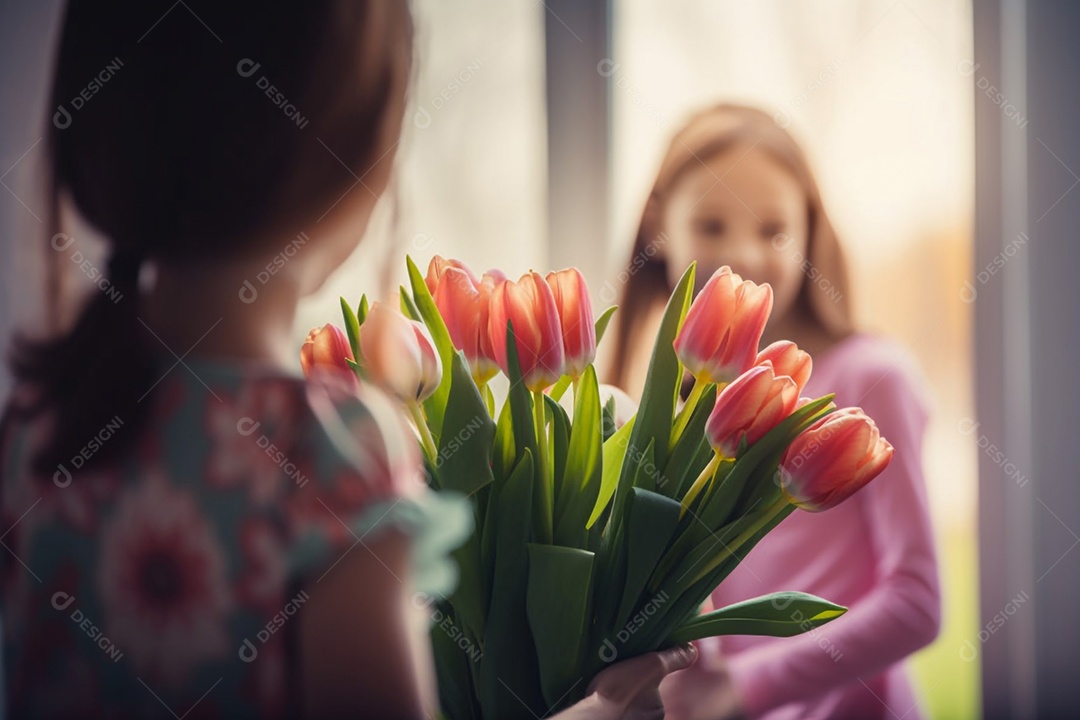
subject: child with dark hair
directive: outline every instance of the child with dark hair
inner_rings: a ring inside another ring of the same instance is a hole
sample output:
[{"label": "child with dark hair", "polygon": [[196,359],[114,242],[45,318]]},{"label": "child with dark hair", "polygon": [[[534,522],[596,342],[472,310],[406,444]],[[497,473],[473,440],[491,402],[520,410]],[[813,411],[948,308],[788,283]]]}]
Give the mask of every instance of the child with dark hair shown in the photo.
[{"label": "child with dark hair", "polygon": [[[303,380],[291,331],[298,300],[315,291],[355,248],[388,181],[400,133],[412,52],[412,19],[404,0],[81,2],[69,2],[60,30],[47,132],[51,240],[43,244],[47,268],[48,333],[17,338],[12,366],[17,385],[0,429],[0,515],[3,519],[3,623],[5,688],[13,718],[256,717],[431,718],[437,705],[424,606],[416,593],[447,593],[456,579],[446,554],[471,532],[471,511],[465,498],[427,491],[412,432],[394,404],[375,390],[326,376]],[[680,648],[617,665],[596,680],[593,693],[566,717],[659,717],[659,679],[693,660],[693,650]],[[64,267],[76,239],[64,232],[64,210],[74,210],[106,238],[110,252],[103,278],[69,318]],[[86,103],[71,104],[106,66],[116,68]]]}]

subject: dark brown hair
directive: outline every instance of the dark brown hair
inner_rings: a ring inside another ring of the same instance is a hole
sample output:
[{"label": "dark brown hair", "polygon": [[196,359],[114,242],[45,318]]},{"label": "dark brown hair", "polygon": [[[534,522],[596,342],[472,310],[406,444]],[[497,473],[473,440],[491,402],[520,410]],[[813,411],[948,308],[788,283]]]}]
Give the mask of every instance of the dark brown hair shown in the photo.
[{"label": "dark brown hair", "polygon": [[[181,261],[225,256],[256,248],[260,239],[296,231],[316,218],[380,157],[386,140],[400,129],[404,90],[411,69],[412,23],[406,0],[212,0],[99,2],[69,1],[61,26],[46,130],[49,231],[42,245],[46,267],[46,307],[50,337],[17,336],[10,363],[19,388],[29,388],[17,410],[22,418],[53,410],[50,438],[35,459],[35,471],[49,473],[72,456],[115,415],[125,418],[121,429],[87,464],[121,456],[134,440],[148,402],[138,402],[158,377],[149,333],[139,327],[139,270],[143,260]],[[62,207],[69,203],[108,240],[110,257],[105,275],[110,292],[95,290],[66,323],[64,262],[58,249],[71,241],[62,231]]]},{"label": "dark brown hair", "polygon": [[830,280],[830,291],[804,280],[797,301],[829,335],[840,336],[851,330],[852,322],[847,275],[839,241],[825,211],[819,190],[805,155],[790,133],[777,125],[771,117],[759,109],[731,104],[718,104],[698,112],[673,136],[642,214],[627,268],[628,278],[621,291],[614,349],[608,371],[609,382],[626,388],[629,357],[644,339],[642,319],[651,307],[666,300],[671,292],[664,253],[655,251],[654,244],[661,240],[662,211],[669,194],[683,176],[702,162],[737,146],[754,144],[778,160],[801,185],[807,201],[808,238],[807,259]]}]

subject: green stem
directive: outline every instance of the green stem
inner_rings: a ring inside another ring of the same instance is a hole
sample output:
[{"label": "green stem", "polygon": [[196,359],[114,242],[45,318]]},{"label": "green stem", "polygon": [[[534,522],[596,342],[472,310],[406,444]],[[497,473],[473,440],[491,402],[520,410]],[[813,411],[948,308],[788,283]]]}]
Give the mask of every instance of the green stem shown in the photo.
[{"label": "green stem", "polygon": [[409,410],[420,437],[425,454],[429,462],[434,466],[436,462],[438,453],[436,448],[422,408],[419,403],[408,403]]},{"label": "green stem", "polygon": [[682,408],[676,416],[671,435],[669,445],[671,448],[675,445],[685,429],[707,385],[707,383],[696,377],[692,390]]},{"label": "green stem", "polygon": [[704,568],[694,577],[689,586],[691,587],[714,570],[723,562],[733,555],[744,544],[768,524],[790,504],[782,495],[779,499],[762,511],[758,518],[748,527],[729,543],[725,544],[721,552],[714,556]]},{"label": "green stem", "polygon": [[553,469],[548,458],[548,442],[546,424],[545,401],[545,393],[541,390],[536,390],[534,394],[534,410],[538,449],[538,470],[537,477],[541,487],[538,494],[541,505],[539,509],[542,520],[540,526],[541,533],[540,542],[552,543],[553,513],[553,479],[550,475]]},{"label": "green stem", "polygon": [[684,516],[695,498],[714,475],[722,459],[720,453],[714,452],[712,458],[685,494],[681,502],[680,519]]}]

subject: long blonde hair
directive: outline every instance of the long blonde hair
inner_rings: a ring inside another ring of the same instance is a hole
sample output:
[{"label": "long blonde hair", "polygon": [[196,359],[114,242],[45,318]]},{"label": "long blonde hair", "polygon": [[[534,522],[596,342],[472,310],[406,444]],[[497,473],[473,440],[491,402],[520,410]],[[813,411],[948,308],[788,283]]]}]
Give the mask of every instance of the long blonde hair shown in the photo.
[{"label": "long blonde hair", "polygon": [[672,189],[685,173],[701,163],[740,144],[752,144],[768,153],[790,171],[802,188],[807,202],[808,242],[806,258],[810,265],[830,281],[828,287],[803,280],[796,302],[829,336],[840,337],[849,332],[853,325],[846,268],[839,241],[824,208],[820,192],[805,154],[790,133],[778,126],[767,113],[752,107],[722,103],[700,110],[673,136],[644,209],[626,271],[627,280],[622,289],[617,317],[617,333],[607,375],[611,382],[624,388],[628,381],[628,359],[643,339],[640,334],[648,330],[640,322],[650,308],[666,299],[672,290],[663,253],[654,249],[661,240],[661,221],[663,207]]}]

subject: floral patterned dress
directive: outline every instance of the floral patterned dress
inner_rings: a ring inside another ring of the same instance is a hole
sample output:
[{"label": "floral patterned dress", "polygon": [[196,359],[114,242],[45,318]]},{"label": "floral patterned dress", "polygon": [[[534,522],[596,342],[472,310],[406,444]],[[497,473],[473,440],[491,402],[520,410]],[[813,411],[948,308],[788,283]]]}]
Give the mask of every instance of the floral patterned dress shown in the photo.
[{"label": "floral patterned dress", "polygon": [[117,463],[86,471],[79,469],[125,422],[118,416],[89,441],[83,450],[49,477],[36,476],[27,469],[48,420],[21,421],[9,416],[0,441],[0,506],[5,693],[11,718],[283,718],[297,715],[295,635],[309,590],[349,552],[359,552],[385,527],[403,528],[413,536],[414,584],[423,593],[448,593],[457,578],[447,553],[471,532],[471,514],[463,497],[429,492],[425,489],[414,438],[392,402],[369,387],[356,390],[329,380],[314,382],[257,367],[189,359],[169,372],[148,397],[153,404],[137,447]]}]

